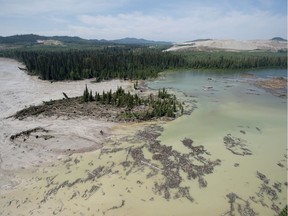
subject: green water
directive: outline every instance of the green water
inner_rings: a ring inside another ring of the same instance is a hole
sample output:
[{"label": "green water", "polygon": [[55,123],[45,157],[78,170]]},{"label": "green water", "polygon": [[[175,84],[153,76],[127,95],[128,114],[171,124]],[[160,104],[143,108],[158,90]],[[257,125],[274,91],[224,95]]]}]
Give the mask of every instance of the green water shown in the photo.
[{"label": "green water", "polygon": [[[212,158],[221,160],[221,166],[215,167],[216,171],[212,175],[208,175],[206,179],[208,184],[206,188],[193,187],[193,195],[197,202],[192,211],[205,213],[209,215],[220,215],[225,213],[224,209],[229,209],[226,194],[234,193],[243,200],[248,201],[258,215],[277,215],[276,211],[271,210],[273,204],[283,208],[287,202],[287,188],[285,184],[287,180],[287,107],[286,98],[280,98],[250,84],[253,80],[266,78],[272,76],[286,76],[286,70],[264,70],[248,72],[257,76],[252,78],[242,78],[241,73],[208,72],[186,71],[166,74],[165,79],[150,82],[149,87],[153,89],[164,88],[171,88],[181,91],[197,100],[197,107],[191,115],[182,117],[167,124],[160,138],[160,142],[173,146],[181,151],[185,151],[184,146],[174,145],[185,137],[193,139],[196,145],[203,145],[211,154]],[[251,151],[253,155],[235,155],[224,146],[223,138],[228,134],[246,141],[244,146]],[[265,185],[276,191],[278,199],[274,199],[268,193],[261,191],[263,183],[257,176],[257,171],[265,175],[270,182]],[[274,186],[277,182],[281,183],[281,188],[278,192]],[[279,166],[280,162],[284,167]]]}]

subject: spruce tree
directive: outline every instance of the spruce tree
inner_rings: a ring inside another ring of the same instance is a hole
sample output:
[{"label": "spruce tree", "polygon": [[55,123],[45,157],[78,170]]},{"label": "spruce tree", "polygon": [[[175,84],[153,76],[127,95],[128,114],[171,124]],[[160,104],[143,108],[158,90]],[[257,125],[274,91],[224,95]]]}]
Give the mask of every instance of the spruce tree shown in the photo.
[{"label": "spruce tree", "polygon": [[87,83],[83,94],[83,98],[84,102],[88,102],[89,100],[89,92],[87,87]]},{"label": "spruce tree", "polygon": [[93,101],[95,99],[93,97],[92,90],[90,90],[89,97],[88,96],[89,101]]}]

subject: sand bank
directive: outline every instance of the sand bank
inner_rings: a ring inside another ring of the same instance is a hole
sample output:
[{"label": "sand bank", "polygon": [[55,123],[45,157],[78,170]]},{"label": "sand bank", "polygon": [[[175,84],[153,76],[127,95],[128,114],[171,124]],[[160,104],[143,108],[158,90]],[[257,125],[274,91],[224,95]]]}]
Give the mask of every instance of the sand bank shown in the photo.
[{"label": "sand bank", "polygon": [[[31,105],[36,105],[48,100],[64,98],[62,92],[64,92],[70,97],[82,95],[84,89],[86,84],[93,92],[98,91],[98,92],[114,90],[121,86],[125,89],[132,89],[132,83],[127,81],[114,80],[100,83],[93,83],[93,79],[74,82],[65,81],[63,82],[52,82],[40,80],[36,77],[30,76],[17,68],[24,66],[13,59],[0,58],[0,161],[0,188],[8,188],[15,184],[11,180],[8,176],[13,173],[11,170],[23,169],[33,166],[38,166],[39,164],[54,160],[60,157],[75,152],[91,151],[100,148],[103,140],[109,136],[111,129],[117,124],[109,122],[89,119],[85,118],[70,119],[58,117],[42,118],[37,119],[29,118],[22,121],[7,117],[13,114],[17,111]],[[32,130],[36,128],[43,128],[45,131],[34,131],[28,136],[23,135],[14,140],[10,140],[10,136],[26,131]],[[104,130],[104,134],[99,132]]]}]

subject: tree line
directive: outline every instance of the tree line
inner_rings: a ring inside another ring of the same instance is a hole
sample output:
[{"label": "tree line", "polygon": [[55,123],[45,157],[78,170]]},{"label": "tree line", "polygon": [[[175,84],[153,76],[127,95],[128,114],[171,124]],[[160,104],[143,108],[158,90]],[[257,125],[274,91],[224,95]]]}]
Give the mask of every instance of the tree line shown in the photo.
[{"label": "tree line", "polygon": [[134,80],[141,79],[154,78],[158,76],[159,72],[170,69],[240,69],[263,68],[287,68],[287,52],[282,53],[262,52],[203,52],[199,51],[181,52],[165,52],[160,49],[137,46],[113,46],[111,47],[102,47],[87,49],[70,49],[66,48],[50,49],[19,49],[4,51],[0,52],[0,56],[14,58],[24,63],[27,69],[30,74],[39,76],[42,80],[77,80],[89,78],[94,78],[98,82],[103,80],[118,79],[129,79]]},{"label": "tree line", "polygon": [[192,52],[187,52],[179,53],[186,61],[188,68],[201,69],[237,69],[270,68],[287,68],[287,52],[250,52],[246,51],[240,52],[213,52],[196,51]]},{"label": "tree line", "polygon": [[[177,112],[183,113],[183,107],[181,103],[177,99],[175,95],[169,94],[165,88],[159,90],[157,95],[151,95],[147,98],[141,98],[136,94],[126,93],[122,87],[118,87],[113,94],[111,90],[107,92],[103,91],[101,95],[98,91],[93,94],[92,90],[88,91],[87,84],[83,93],[83,98],[84,102],[94,102],[98,104],[107,105],[111,105],[117,107],[126,108],[126,112],[125,115],[131,115],[135,118],[145,120],[162,117],[170,117],[174,118]],[[138,107],[137,111],[133,110],[133,109]]]},{"label": "tree line", "polygon": [[37,75],[44,80],[76,80],[90,78],[96,78],[96,81],[108,80],[117,78],[122,79],[144,79],[157,76],[159,72],[167,69],[178,68],[185,65],[184,60],[181,56],[171,54],[167,52],[163,52],[159,49],[145,48],[115,47],[107,47],[102,49],[86,50],[58,50],[54,51],[48,50],[16,50],[8,53],[10,56],[17,59],[25,64],[28,71],[33,75]]}]

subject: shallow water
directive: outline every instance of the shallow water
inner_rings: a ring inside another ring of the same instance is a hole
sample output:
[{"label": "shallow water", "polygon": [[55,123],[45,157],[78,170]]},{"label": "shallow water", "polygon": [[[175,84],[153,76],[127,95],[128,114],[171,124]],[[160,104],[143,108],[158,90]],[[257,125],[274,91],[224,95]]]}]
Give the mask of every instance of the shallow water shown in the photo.
[{"label": "shallow water", "polygon": [[[207,176],[207,181],[208,185],[206,189],[193,188],[193,195],[198,203],[193,210],[201,212],[209,202],[209,213],[206,215],[219,215],[225,212],[225,203],[227,203],[227,194],[233,192],[245,200],[251,199],[251,197],[256,197],[262,182],[256,176],[257,171],[266,175],[271,186],[275,182],[282,182],[282,191],[278,194],[279,198],[276,202],[282,208],[287,202],[287,188],[283,185],[287,180],[286,172],[287,148],[287,106],[286,99],[276,97],[250,84],[248,79],[244,78],[238,73],[232,74],[211,72],[183,71],[185,72],[167,74],[166,79],[149,83],[149,87],[154,88],[172,88],[182,91],[186,94],[196,98],[198,108],[189,116],[185,116],[167,124],[160,138],[161,142],[172,145],[176,143],[184,137],[188,137],[194,140],[195,145],[203,145],[210,152],[213,157],[218,158],[222,161],[221,166],[214,168],[217,170],[211,175]],[[243,156],[234,154],[226,149],[222,139],[228,134],[240,138],[246,141],[246,146],[253,154]],[[251,71],[247,73],[256,75],[254,79],[272,76],[286,76],[286,70],[263,70],[261,71]],[[272,202],[268,195],[264,199],[268,207],[253,203],[254,210],[261,215],[275,215],[271,210]],[[284,168],[276,164],[283,160]],[[239,166],[235,167],[236,162]]]}]

